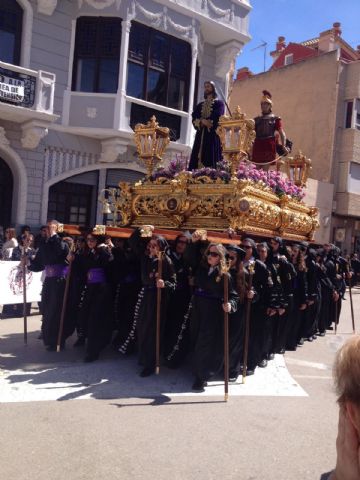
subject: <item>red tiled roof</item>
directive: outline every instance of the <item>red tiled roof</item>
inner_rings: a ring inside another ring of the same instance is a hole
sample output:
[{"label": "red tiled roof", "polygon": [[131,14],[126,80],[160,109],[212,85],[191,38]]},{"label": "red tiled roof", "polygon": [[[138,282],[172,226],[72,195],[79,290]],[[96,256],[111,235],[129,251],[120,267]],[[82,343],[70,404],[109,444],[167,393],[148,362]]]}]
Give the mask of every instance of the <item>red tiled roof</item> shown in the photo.
[{"label": "red tiled roof", "polygon": [[285,56],[291,54],[293,55],[293,59],[292,63],[296,63],[303,60],[307,58],[313,57],[318,55],[317,51],[313,48],[307,47],[301,44],[295,43],[289,43],[285,48],[280,54],[273,64],[271,69],[275,69],[280,68],[285,66]]}]

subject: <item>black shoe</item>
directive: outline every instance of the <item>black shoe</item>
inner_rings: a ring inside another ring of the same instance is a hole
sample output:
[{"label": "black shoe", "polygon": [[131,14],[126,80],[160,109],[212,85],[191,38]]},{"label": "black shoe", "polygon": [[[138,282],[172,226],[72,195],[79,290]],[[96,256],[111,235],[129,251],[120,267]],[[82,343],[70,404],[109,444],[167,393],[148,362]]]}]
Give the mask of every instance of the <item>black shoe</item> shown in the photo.
[{"label": "black shoe", "polygon": [[291,351],[296,351],[297,350],[297,346],[292,346],[290,347],[286,347],[286,350]]},{"label": "black shoe", "polygon": [[236,382],[239,375],[237,372],[229,372],[229,382],[233,383]]},{"label": "black shoe", "polygon": [[279,354],[283,354],[281,355],[285,354],[285,348],[281,348],[277,353]]},{"label": "black shoe", "polygon": [[313,340],[316,340],[317,339],[317,335],[315,334],[312,336]]},{"label": "black shoe", "polygon": [[43,339],[43,335],[41,331],[40,333],[37,338],[37,339],[42,340]]},{"label": "black shoe", "polygon": [[46,345],[46,350],[49,351],[56,351],[57,349],[57,347],[53,345],[48,345],[47,347]]},{"label": "black shoe", "polygon": [[267,360],[274,360],[275,357],[274,353],[270,353],[269,355],[268,353]]},{"label": "black shoe", "polygon": [[145,368],[141,371],[139,375],[141,376],[139,377],[147,377],[151,375],[155,372],[155,369],[153,368],[147,367]]},{"label": "black shoe", "polygon": [[306,339],[308,342],[312,342],[313,341],[313,337],[311,337],[313,336],[309,337]]},{"label": "black shoe", "polygon": [[255,371],[255,369],[247,369],[246,372],[246,376],[249,376],[254,375]]},{"label": "black shoe", "polygon": [[205,391],[205,387],[207,384],[206,382],[198,378],[196,378],[196,379],[192,386],[192,390],[195,391],[199,392],[203,392]]},{"label": "black shoe", "polygon": [[298,343],[298,346],[303,346],[304,344],[304,340],[305,339],[301,338]]},{"label": "black shoe", "polygon": [[325,329],[328,330],[334,330],[334,327],[330,326],[329,326]]},{"label": "black shoe", "polygon": [[319,331],[318,336],[323,337],[327,334],[324,332],[320,332]]},{"label": "black shoe", "polygon": [[267,361],[268,360],[264,359],[260,361],[258,365],[260,368],[264,368],[267,367]]},{"label": "black shoe", "polygon": [[78,338],[74,344],[73,347],[77,347],[84,346],[86,339],[85,337],[78,337]]},{"label": "black shoe", "polygon": [[84,357],[84,362],[87,363],[88,363],[98,360],[99,356],[98,354],[86,354],[85,359]]}]

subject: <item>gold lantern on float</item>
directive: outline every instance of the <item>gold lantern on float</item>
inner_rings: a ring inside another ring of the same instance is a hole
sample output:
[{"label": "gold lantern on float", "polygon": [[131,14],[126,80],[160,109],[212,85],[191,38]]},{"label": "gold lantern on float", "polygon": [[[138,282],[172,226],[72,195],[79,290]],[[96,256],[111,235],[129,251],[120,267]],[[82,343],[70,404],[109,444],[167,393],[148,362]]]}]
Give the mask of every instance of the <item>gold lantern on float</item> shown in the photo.
[{"label": "gold lantern on float", "polygon": [[147,170],[148,177],[151,177],[156,166],[161,162],[163,153],[170,141],[169,134],[169,128],[165,127],[160,127],[155,116],[152,116],[145,126],[145,124],[137,124],[135,127],[135,141],[138,154],[144,163]]},{"label": "gold lantern on float", "polygon": [[306,184],[311,167],[311,160],[309,159],[300,151],[293,157],[287,157],[285,162],[286,168],[286,172],[289,179],[294,182],[295,185],[302,187],[306,186]]},{"label": "gold lantern on float", "polygon": [[219,120],[219,125],[217,129],[217,134],[219,135],[222,146],[222,153],[230,165],[232,179],[236,179],[236,172],[239,166],[240,161],[247,159],[252,147],[253,142],[255,138],[255,124],[253,119],[246,119],[246,115],[242,113],[240,108],[238,105],[231,116],[221,116]]}]

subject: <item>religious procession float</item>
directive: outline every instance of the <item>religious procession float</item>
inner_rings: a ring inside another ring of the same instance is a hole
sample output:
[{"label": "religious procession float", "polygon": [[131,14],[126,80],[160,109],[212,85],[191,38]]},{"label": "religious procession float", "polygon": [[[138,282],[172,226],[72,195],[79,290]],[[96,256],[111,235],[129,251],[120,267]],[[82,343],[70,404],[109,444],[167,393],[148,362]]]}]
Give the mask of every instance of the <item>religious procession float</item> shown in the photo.
[{"label": "religious procession float", "polygon": [[223,160],[217,163],[216,168],[203,167],[189,171],[183,158],[173,159],[167,167],[162,166],[163,155],[170,141],[168,128],[159,126],[154,115],[146,124],[136,124],[134,135],[137,151],[147,170],[146,178],[135,183],[120,182],[118,188],[107,189],[100,199],[105,214],[111,214],[111,225],[97,225],[94,230],[96,234],[107,234],[128,237],[135,226],[154,225],[157,233],[161,233],[171,239],[184,230],[201,230],[212,232],[214,241],[218,237],[223,239],[227,231],[232,241],[239,236],[250,235],[258,237],[280,236],[285,239],[297,241],[312,241],[318,224],[316,208],[304,204],[303,197],[311,161],[300,152],[293,157],[287,156],[278,161],[276,170],[265,170],[257,167],[250,161],[255,135],[255,121],[249,118],[237,107],[231,115],[220,116],[216,132],[221,141]]}]

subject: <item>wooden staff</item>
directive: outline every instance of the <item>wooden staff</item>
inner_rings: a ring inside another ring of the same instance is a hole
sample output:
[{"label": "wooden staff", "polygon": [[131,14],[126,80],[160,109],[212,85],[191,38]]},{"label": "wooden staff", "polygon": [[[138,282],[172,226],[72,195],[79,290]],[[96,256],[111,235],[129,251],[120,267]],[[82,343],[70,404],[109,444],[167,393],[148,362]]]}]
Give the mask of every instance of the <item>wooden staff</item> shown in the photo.
[{"label": "wooden staff", "polygon": [[23,293],[23,312],[24,334],[24,344],[27,345],[27,294],[26,273],[26,256],[25,247],[23,247],[22,250],[22,271]]},{"label": "wooden staff", "polygon": [[[335,327],[334,332],[335,336],[337,334],[338,318],[338,303],[340,299],[340,292],[338,292],[338,299],[335,303]],[[338,277],[338,267],[339,267],[337,263],[336,264],[336,277]]]},{"label": "wooden staff", "polygon": [[[248,299],[246,296],[245,326],[244,347],[243,366],[242,383],[244,384],[246,379],[246,375],[248,356],[249,339],[250,329],[250,321],[251,307],[252,299]],[[255,266],[254,262],[251,262],[248,267],[249,273],[249,279],[247,292],[251,291]]]},{"label": "wooden staff", "polygon": [[352,287],[351,282],[352,284],[352,278],[350,274],[350,267],[348,263],[347,264],[347,269],[349,284],[349,292],[350,300],[351,312],[352,322],[353,334],[355,334],[355,326],[354,311],[353,306],[352,291]]},{"label": "wooden staff", "polygon": [[[64,322],[65,316],[68,297],[70,284],[70,280],[72,267],[72,261],[70,261],[66,278],[65,282],[65,286],[63,300],[60,320],[59,327],[57,343],[57,352],[61,352],[61,343],[63,332]],[[70,251],[70,253],[72,253],[75,246],[75,241]]]},{"label": "wooden staff", "polygon": [[335,327],[334,332],[335,336],[337,334],[338,318],[338,302],[340,298],[340,294],[338,294],[339,296],[338,300],[335,303]]},{"label": "wooden staff", "polygon": [[[229,313],[224,311],[224,401],[226,402],[228,399],[229,373]],[[228,270],[224,274],[224,304],[226,305],[229,300],[229,291],[228,287],[229,283]]]},{"label": "wooden staff", "polygon": [[[156,322],[156,364],[155,373],[158,375],[160,371],[160,342],[161,320],[161,288],[157,286],[157,299]],[[158,265],[157,280],[162,279],[162,270],[163,264],[162,260],[163,252],[158,252]]]}]

